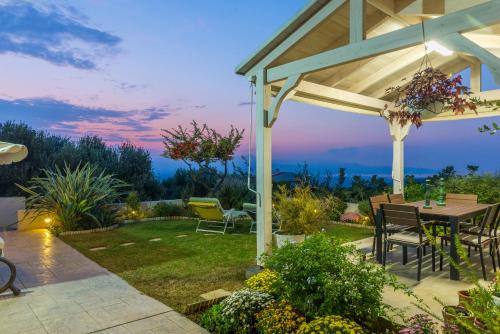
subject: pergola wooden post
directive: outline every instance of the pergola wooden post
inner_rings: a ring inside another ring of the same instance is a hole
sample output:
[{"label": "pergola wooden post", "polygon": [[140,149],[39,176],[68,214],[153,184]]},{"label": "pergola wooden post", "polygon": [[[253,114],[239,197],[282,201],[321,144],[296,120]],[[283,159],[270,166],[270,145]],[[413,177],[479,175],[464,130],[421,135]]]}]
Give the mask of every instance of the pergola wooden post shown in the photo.
[{"label": "pergola wooden post", "polygon": [[[471,69],[471,87],[476,98],[488,101],[500,101],[500,90],[482,91],[481,86],[481,64],[487,66],[496,82],[500,85],[500,0],[313,0],[293,18],[263,46],[237,67],[236,73],[255,79],[257,99],[256,131],[257,183],[257,260],[260,265],[259,255],[271,252],[272,194],[272,168],[271,129],[277,120],[282,103],[287,99],[331,109],[379,117],[386,121],[382,111],[394,109],[393,96],[387,95],[386,88],[400,84],[402,79],[411,77],[420,67],[425,53],[424,42],[428,45],[432,66],[448,74],[457,73],[467,68]],[[395,193],[402,193],[404,189],[404,141],[409,132],[410,125],[402,127],[395,122],[389,124],[389,132],[393,139],[393,184]],[[423,114],[423,122],[444,121],[499,116],[500,111],[481,106],[476,113],[470,110],[458,116],[449,111],[438,114]]]},{"label": "pergola wooden post", "polygon": [[411,124],[409,123],[403,126],[402,126],[397,122],[392,122],[388,121],[389,129],[393,142],[393,157],[392,168],[393,190],[394,194],[404,194],[404,179],[405,175],[404,170],[404,141],[408,135],[410,130]]},{"label": "pergola wooden post", "polygon": [[265,82],[265,71],[262,70],[257,73],[255,82],[256,88],[256,176],[257,200],[257,213],[256,217],[257,221],[257,265],[261,264],[261,254],[270,254],[272,247],[272,136],[272,131],[268,124],[268,112],[271,102],[271,86]]}]

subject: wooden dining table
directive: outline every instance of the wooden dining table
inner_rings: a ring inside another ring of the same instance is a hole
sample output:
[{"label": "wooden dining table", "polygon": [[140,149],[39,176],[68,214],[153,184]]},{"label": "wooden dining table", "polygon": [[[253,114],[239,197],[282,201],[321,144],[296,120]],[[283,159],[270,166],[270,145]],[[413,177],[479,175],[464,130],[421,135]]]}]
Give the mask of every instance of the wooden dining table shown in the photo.
[{"label": "wooden dining table", "polygon": [[[424,208],[424,201],[419,201],[415,202],[409,202],[404,204],[419,207],[420,219],[423,221],[435,221],[450,222],[450,228],[451,239],[450,250],[450,256],[456,263],[460,263],[460,261],[454,236],[460,232],[460,222],[470,219],[472,219],[485,213],[490,204],[448,203],[444,206],[438,206],[435,201],[431,201],[431,208]],[[380,210],[378,210],[376,219],[376,259],[380,264],[382,261],[382,220]],[[450,265],[450,280],[460,280],[460,272],[454,266]]]}]

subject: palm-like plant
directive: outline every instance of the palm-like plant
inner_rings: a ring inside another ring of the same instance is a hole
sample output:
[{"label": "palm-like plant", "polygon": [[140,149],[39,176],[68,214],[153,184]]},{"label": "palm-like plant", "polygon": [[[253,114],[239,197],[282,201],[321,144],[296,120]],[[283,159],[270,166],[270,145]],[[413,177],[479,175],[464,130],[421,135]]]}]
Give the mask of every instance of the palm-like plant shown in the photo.
[{"label": "palm-like plant", "polygon": [[109,224],[109,216],[114,214],[109,205],[119,198],[127,184],[102,171],[98,172],[97,167],[87,164],[77,166],[73,171],[67,164],[62,170],[58,167],[53,170],[41,170],[44,176],[33,178],[27,187],[21,185],[17,186],[28,194],[27,203],[27,208],[35,211],[36,216],[43,214],[50,214],[55,216],[62,230],[77,230],[103,226]]}]

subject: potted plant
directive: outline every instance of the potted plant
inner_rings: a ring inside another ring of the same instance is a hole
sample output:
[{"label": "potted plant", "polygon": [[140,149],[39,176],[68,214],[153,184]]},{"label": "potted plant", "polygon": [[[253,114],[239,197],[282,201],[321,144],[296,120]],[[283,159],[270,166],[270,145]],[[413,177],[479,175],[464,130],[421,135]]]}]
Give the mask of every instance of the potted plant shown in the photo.
[{"label": "potted plant", "polygon": [[321,200],[316,197],[308,186],[297,186],[291,191],[284,185],[280,185],[275,195],[275,208],[281,220],[281,228],[276,234],[276,241],[278,249],[287,243],[300,243],[304,241],[306,234],[310,234],[319,231],[320,224],[326,220],[326,211]]},{"label": "potted plant", "polygon": [[473,317],[464,307],[460,306],[456,306],[446,305],[448,306],[444,306],[442,311],[443,315],[444,322],[445,324],[454,325],[459,325],[457,320],[459,319],[460,321],[465,322],[472,323],[473,321]]},{"label": "potted plant", "polygon": [[471,293],[473,289],[468,289],[470,290],[461,290],[457,292],[459,300],[459,301],[458,305],[463,307],[467,305],[471,305],[472,304],[472,300]]},{"label": "potted plant", "polygon": [[455,114],[463,114],[467,108],[476,112],[478,100],[471,97],[470,88],[462,84],[462,77],[458,75],[454,77],[450,77],[438,69],[430,66],[415,73],[410,81],[403,79],[405,83],[401,86],[390,87],[386,89],[386,94],[390,96],[394,97],[394,105],[391,109],[387,104],[382,114],[392,122],[395,118],[402,126],[410,122],[418,128],[422,125],[422,113],[429,113],[438,114],[451,109]]}]

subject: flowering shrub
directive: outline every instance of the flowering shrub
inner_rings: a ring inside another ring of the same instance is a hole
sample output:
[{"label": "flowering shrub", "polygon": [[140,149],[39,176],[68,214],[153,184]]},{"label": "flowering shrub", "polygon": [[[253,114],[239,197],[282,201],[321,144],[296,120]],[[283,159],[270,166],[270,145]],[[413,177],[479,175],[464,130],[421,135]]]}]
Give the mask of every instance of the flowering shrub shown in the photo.
[{"label": "flowering shrub", "polygon": [[307,238],[301,245],[287,245],[275,251],[272,256],[265,258],[266,267],[278,273],[278,280],[275,285],[277,294],[287,301],[306,317],[312,318],[334,314],[361,321],[371,321],[385,315],[387,307],[381,298],[385,284],[400,289],[394,277],[386,274],[384,268],[363,259],[363,255],[353,247],[341,245],[339,241],[324,234],[317,234]]},{"label": "flowering shrub", "polygon": [[268,294],[251,289],[245,288],[235,292],[230,296],[221,302],[222,311],[222,315],[224,318],[234,331],[244,333],[250,331],[253,327],[255,323],[255,315],[261,310],[271,304],[273,298]]},{"label": "flowering shrub", "polygon": [[347,205],[344,201],[337,197],[330,195],[321,200],[323,201],[323,205],[325,209],[328,220],[333,221],[339,221],[340,218],[342,214],[343,214],[347,207]]},{"label": "flowering shrub", "polygon": [[203,313],[200,319],[200,325],[212,333],[216,333],[221,334],[231,333],[231,327],[229,323],[225,319],[222,315],[222,308],[220,304],[216,304]]},{"label": "flowering shrub", "polygon": [[278,277],[277,273],[272,271],[268,269],[266,269],[261,272],[251,277],[245,281],[246,286],[251,289],[265,293],[272,294],[272,289],[273,291],[272,285],[276,282]]},{"label": "flowering shrub", "polygon": [[260,334],[280,334],[295,333],[301,324],[305,322],[305,318],[298,313],[291,305],[284,301],[271,304],[256,315],[257,323],[257,328]]},{"label": "flowering shrub", "polygon": [[361,215],[357,213],[351,212],[346,212],[348,213],[344,213],[341,217],[341,222],[350,223],[359,223],[360,218],[361,220]]},{"label": "flowering shrub", "polygon": [[437,334],[438,332],[436,328],[437,323],[433,321],[430,317],[424,314],[417,314],[408,320],[408,326],[400,330],[398,334]]},{"label": "flowering shrub", "polygon": [[314,320],[308,323],[302,324],[296,334],[305,334],[322,333],[327,334],[331,333],[336,334],[361,334],[365,331],[356,323],[336,315],[331,315],[329,316],[321,317]]}]

